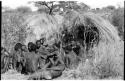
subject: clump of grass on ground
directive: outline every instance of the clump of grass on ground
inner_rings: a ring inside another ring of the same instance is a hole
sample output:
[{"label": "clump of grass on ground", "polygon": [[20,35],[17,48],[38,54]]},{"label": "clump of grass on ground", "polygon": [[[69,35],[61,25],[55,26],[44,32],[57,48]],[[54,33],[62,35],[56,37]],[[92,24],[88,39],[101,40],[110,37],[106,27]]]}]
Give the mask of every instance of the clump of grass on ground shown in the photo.
[{"label": "clump of grass on ground", "polygon": [[123,43],[112,44],[108,44],[104,43],[101,42],[98,47],[94,47],[91,51],[91,53],[94,55],[90,58],[86,59],[86,61],[85,62],[81,62],[77,68],[78,69],[75,69],[71,70],[65,72],[67,73],[65,74],[70,75],[70,77],[68,76],[68,78],[73,79],[90,79],[88,80],[93,79],[123,79],[124,70],[123,66],[124,68],[124,60],[123,62],[124,56],[124,47]]},{"label": "clump of grass on ground", "polygon": [[113,44],[108,44],[106,45],[105,43],[101,43],[98,48],[95,53],[95,57],[93,63],[94,67],[97,72],[96,74],[100,77],[99,78],[103,79],[105,78],[114,77],[123,76],[123,65],[124,67],[123,62],[124,62],[123,59],[124,51],[123,53],[124,47],[122,47],[123,45],[119,43]]}]

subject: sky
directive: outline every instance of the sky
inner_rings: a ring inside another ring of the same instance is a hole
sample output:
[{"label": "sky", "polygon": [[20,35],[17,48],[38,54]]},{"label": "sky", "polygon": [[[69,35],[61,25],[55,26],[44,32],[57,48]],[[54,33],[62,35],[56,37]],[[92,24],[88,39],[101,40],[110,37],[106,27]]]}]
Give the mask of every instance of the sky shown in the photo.
[{"label": "sky", "polygon": [[[100,8],[105,7],[109,5],[114,5],[112,6],[118,7],[119,4],[122,8],[124,6],[124,2],[125,0],[75,0],[76,1],[82,2],[86,4],[92,8]],[[34,11],[38,9],[36,7],[35,8],[33,4],[28,4],[28,1],[40,1],[42,0],[0,0],[1,1],[2,1],[2,6],[6,6],[14,9],[20,6],[27,6],[32,7],[30,8]],[[63,1],[70,1],[68,0],[60,0]],[[59,0],[52,0],[55,1],[61,1]],[[51,1],[49,0],[44,0],[47,1]],[[74,1],[74,0],[70,0],[73,1]]]}]

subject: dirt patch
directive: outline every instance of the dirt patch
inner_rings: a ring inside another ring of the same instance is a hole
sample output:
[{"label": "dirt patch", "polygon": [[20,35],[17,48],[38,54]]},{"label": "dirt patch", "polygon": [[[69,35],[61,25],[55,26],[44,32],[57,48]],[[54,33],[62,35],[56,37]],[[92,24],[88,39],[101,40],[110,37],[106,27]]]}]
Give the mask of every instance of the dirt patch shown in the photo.
[{"label": "dirt patch", "polygon": [[18,71],[12,70],[8,70],[10,71],[5,72],[7,73],[1,74],[1,80],[24,80],[28,79],[28,75],[24,75],[20,73],[16,72]]}]

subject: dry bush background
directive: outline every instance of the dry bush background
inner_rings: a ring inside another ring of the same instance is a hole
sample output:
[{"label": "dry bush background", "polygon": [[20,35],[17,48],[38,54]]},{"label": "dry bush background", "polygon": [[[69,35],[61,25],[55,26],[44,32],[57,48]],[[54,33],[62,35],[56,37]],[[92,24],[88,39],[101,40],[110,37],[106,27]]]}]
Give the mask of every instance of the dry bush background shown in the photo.
[{"label": "dry bush background", "polygon": [[6,13],[2,13],[2,35],[1,39],[2,41],[2,46],[6,47],[9,51],[9,53],[12,47],[13,47],[15,43],[19,42],[23,42],[25,40],[26,34],[25,26],[23,25],[22,24],[23,20],[24,22],[24,14],[23,14],[16,12],[4,12]]},{"label": "dry bush background", "polygon": [[[123,62],[124,56],[124,43],[123,41],[112,44],[107,44],[103,42],[100,42],[99,46],[97,47],[92,48],[89,52],[87,60],[84,61],[84,60],[77,66],[79,67],[69,70],[69,69],[64,71],[62,76],[56,79],[123,79],[124,73],[123,74],[124,68],[124,60]],[[24,6],[22,9],[20,8],[16,10],[11,10],[4,12],[2,12],[2,42],[1,42],[4,47],[6,47],[9,51],[10,53],[15,43],[20,42],[24,42],[27,35],[26,25],[22,24],[24,21],[28,16],[39,12],[31,12],[27,7],[25,10]],[[124,8],[117,8],[119,9],[107,10],[97,10],[93,11],[108,19],[118,30],[120,36],[124,41]],[[9,78],[6,78],[10,76],[11,79],[18,79],[15,77],[24,77],[22,78],[17,78],[20,79],[24,79],[25,76],[20,74],[18,75],[20,76],[14,75],[13,70],[10,74],[9,71],[8,73],[2,75],[4,80]],[[12,77],[9,75],[13,73]],[[106,15],[108,12],[108,16]],[[27,11],[28,9],[28,13]]]},{"label": "dry bush background", "polygon": [[116,26],[119,32],[119,36],[123,39],[121,40],[124,40],[124,8],[119,8],[115,10],[112,12],[111,20],[110,18],[110,20],[113,25]]}]

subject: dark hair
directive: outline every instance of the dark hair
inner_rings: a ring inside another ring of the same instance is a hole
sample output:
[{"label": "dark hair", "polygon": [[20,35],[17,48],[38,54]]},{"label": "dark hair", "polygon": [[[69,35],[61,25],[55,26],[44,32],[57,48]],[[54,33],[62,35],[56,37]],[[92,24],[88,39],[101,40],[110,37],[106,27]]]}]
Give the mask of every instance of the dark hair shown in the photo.
[{"label": "dark hair", "polygon": [[22,49],[22,44],[21,43],[17,43],[14,48],[15,51],[19,51],[17,50]]},{"label": "dark hair", "polygon": [[28,48],[29,52],[36,52],[37,47],[33,42],[29,42],[28,44]]}]

